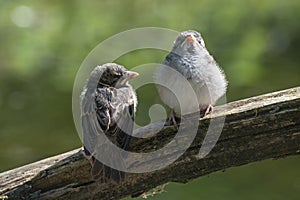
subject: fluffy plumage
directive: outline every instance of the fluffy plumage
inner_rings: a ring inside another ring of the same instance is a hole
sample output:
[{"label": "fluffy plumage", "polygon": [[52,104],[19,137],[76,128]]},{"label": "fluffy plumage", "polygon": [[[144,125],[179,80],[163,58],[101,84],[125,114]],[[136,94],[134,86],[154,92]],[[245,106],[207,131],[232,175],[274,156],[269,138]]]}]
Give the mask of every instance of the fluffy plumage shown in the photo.
[{"label": "fluffy plumage", "polygon": [[[133,89],[127,82],[138,75],[136,72],[127,71],[123,66],[113,63],[108,63],[101,66],[97,66],[92,72],[82,93],[81,98],[81,113],[84,149],[84,154],[89,160],[92,166],[91,173],[94,179],[104,182],[111,180],[116,183],[121,182],[124,178],[124,173],[103,164],[96,159],[97,154],[104,154],[109,163],[116,163],[119,165],[124,165],[123,160],[116,160],[116,158],[124,157],[118,152],[112,152],[109,148],[105,148],[106,143],[96,138],[103,133],[112,143],[125,150],[129,149],[130,140],[133,129],[133,122],[135,110],[137,103],[136,95]],[[101,147],[101,152],[99,152],[99,147]]]},{"label": "fluffy plumage", "polygon": [[[171,52],[167,55],[163,64],[168,67],[159,67],[155,75],[156,81],[163,83],[169,87],[170,90],[175,89],[179,94],[185,96],[184,101],[179,103],[174,95],[171,91],[159,85],[157,86],[159,94],[163,102],[167,104],[175,113],[180,113],[180,106],[184,106],[187,107],[192,104],[191,93],[182,86],[182,81],[176,76],[170,75],[169,67],[175,70],[181,74],[190,84],[194,90],[195,94],[196,94],[200,110],[204,110],[206,115],[211,111],[212,107],[221,96],[225,94],[227,86],[227,82],[224,74],[214,59],[209,53],[205,47],[205,44],[199,32],[191,30],[180,33],[175,42]],[[186,110],[188,112],[196,111],[187,109]]]}]

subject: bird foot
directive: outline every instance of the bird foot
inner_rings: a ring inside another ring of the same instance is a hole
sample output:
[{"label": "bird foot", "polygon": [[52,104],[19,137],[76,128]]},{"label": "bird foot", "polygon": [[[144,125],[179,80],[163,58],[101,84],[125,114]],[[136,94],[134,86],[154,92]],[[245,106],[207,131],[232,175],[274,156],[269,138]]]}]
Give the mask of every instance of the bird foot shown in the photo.
[{"label": "bird foot", "polygon": [[86,149],[83,149],[81,152],[84,157],[90,162],[90,163],[92,167],[94,162],[94,157],[88,152],[86,152]]},{"label": "bird foot", "polygon": [[213,111],[213,107],[210,103],[208,106],[201,107],[200,110],[200,116],[203,117],[204,117],[209,114]]},{"label": "bird foot", "polygon": [[172,110],[168,119],[166,120],[165,125],[166,126],[171,126],[173,125],[177,127],[177,129],[181,121],[181,118],[177,116],[176,115],[175,111],[173,110]]}]

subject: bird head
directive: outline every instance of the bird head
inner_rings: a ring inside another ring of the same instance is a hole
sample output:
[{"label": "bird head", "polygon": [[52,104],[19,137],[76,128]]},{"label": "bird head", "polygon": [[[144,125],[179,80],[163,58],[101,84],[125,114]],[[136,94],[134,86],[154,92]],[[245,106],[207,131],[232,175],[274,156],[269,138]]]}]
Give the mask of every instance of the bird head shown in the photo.
[{"label": "bird head", "polygon": [[134,78],[139,75],[137,72],[130,71],[126,69],[122,66],[114,63],[110,63],[102,66],[105,68],[103,72],[99,81],[99,83],[106,85],[107,85],[118,88],[126,85],[130,79]]},{"label": "bird head", "polygon": [[205,44],[203,38],[202,40],[201,34],[195,31],[191,30],[187,31],[185,31],[180,33],[178,37],[176,39],[173,48],[172,52],[173,52],[181,56],[187,53],[194,54],[196,54],[201,48],[205,48]]}]

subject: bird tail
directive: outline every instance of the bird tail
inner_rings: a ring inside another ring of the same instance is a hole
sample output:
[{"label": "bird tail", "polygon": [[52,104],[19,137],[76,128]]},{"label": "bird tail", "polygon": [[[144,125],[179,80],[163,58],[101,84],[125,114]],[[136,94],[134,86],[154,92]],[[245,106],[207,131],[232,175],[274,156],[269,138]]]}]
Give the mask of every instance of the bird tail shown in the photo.
[{"label": "bird tail", "polygon": [[124,180],[125,178],[125,172],[112,168],[109,166],[114,166],[119,168],[120,169],[126,169],[125,161],[126,155],[125,156],[121,153],[123,152],[114,151],[110,151],[109,148],[105,148],[106,145],[102,145],[103,149],[102,149],[101,153],[104,157],[103,158],[106,162],[105,164],[98,160],[93,156],[92,162],[91,163],[92,165],[91,174],[94,180],[102,182],[110,182],[110,181],[115,183],[118,184]]},{"label": "bird tail", "polygon": [[95,160],[92,167],[91,174],[94,180],[99,181],[102,183],[103,183],[111,181],[115,183],[116,184],[118,184],[125,179],[125,173],[109,167],[97,160]]}]

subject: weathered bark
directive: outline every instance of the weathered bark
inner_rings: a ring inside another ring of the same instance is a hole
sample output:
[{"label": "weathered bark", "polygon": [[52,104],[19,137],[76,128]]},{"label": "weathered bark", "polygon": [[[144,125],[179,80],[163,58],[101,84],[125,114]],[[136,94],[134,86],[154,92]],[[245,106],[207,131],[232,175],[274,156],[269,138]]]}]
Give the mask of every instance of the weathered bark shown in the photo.
[{"label": "weathered bark", "polygon": [[[197,135],[192,144],[180,158],[168,166],[160,170],[142,174],[127,174],[124,182],[120,185],[108,184],[102,184],[92,181],[90,175],[90,166],[88,162],[82,155],[78,149],[12,170],[0,174],[0,195],[6,195],[11,199],[108,199],[117,199],[134,194],[138,194],[168,182],[180,182],[185,183],[192,179],[217,171],[231,167],[271,158],[278,158],[300,154],[300,87],[242,100],[217,107],[213,113],[201,120]],[[208,127],[210,120],[217,120],[226,115],[224,127],[221,136],[211,152],[202,159],[197,156]],[[137,151],[149,151],[162,146],[173,138],[176,133],[175,127],[165,127],[155,136],[150,139],[133,140],[131,148]],[[156,123],[145,128],[138,130],[138,134],[155,132],[161,124]],[[179,126],[187,128],[199,118],[194,115],[186,116],[187,121]]]}]

